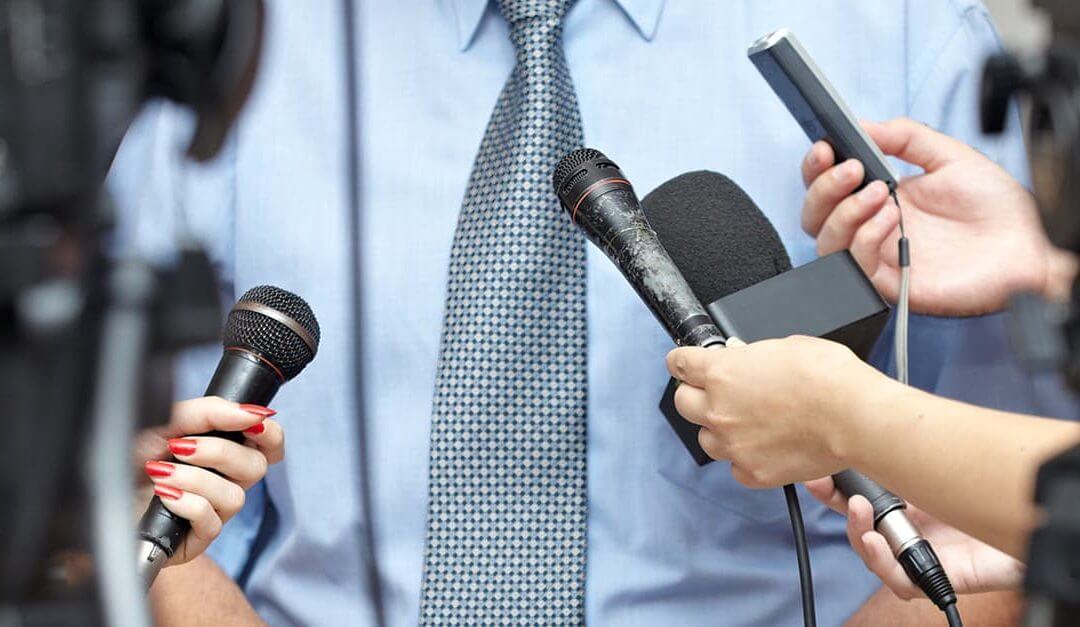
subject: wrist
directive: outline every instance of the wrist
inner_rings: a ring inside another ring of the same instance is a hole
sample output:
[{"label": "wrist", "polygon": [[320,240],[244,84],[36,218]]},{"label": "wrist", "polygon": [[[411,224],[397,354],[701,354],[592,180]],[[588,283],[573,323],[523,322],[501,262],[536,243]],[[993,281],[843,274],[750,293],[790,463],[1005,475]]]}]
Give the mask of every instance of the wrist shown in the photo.
[{"label": "wrist", "polygon": [[860,361],[860,370],[853,376],[849,376],[843,394],[836,394],[836,418],[829,447],[834,455],[847,468],[864,468],[875,446],[874,439],[889,431],[886,424],[896,407],[905,402],[901,399],[911,389]]}]

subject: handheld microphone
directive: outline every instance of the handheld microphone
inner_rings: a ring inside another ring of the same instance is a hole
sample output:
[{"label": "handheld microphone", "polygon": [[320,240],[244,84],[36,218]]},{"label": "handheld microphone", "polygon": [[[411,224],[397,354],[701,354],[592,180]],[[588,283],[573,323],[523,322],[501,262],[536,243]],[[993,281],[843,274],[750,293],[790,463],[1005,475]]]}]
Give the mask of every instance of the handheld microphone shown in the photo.
[{"label": "handheld microphone", "polygon": [[[274,286],[257,286],[245,292],[230,311],[223,333],[223,354],[206,391],[205,396],[217,396],[233,402],[267,406],[282,385],[299,374],[316,355],[320,338],[319,325],[308,304],[299,296]],[[155,495],[140,521],[139,530],[138,573],[149,589],[158,573],[183,540],[190,527],[189,521],[170,512]],[[215,431],[201,435],[223,438],[236,442],[244,441],[243,433]]]},{"label": "handheld microphone", "polygon": [[[647,196],[643,202],[647,218],[699,301],[710,304],[730,295],[792,270],[790,258],[773,226],[744,190],[728,178],[717,173],[702,171],[681,175],[663,184]],[[832,475],[837,489],[848,498],[859,493],[873,505],[875,529],[885,537],[890,547],[910,578],[942,609],[956,601],[955,593],[932,548],[906,516],[904,501],[860,473],[849,469]],[[800,302],[790,302],[787,308],[791,316],[801,316]],[[814,325],[808,320],[802,333],[816,335]],[[739,338],[748,341],[781,336],[766,334],[761,337]],[[781,335],[796,333],[785,325]]]},{"label": "handheld microphone", "polygon": [[555,192],[574,223],[612,260],[678,346],[701,346],[722,345],[726,339],[698,300],[649,225],[638,199],[631,185],[617,165],[597,150],[585,148],[572,151],[559,162],[553,176]]}]

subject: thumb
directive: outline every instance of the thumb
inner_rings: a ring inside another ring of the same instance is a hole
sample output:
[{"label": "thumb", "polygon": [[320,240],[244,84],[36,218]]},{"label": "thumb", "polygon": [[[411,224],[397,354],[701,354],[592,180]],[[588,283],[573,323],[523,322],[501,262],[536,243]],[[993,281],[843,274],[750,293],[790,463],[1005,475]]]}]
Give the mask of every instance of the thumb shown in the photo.
[{"label": "thumb", "polygon": [[963,143],[909,118],[898,118],[882,123],[862,122],[863,127],[871,138],[885,154],[893,156],[920,167],[929,172],[939,169],[949,163],[967,156],[972,149]]}]

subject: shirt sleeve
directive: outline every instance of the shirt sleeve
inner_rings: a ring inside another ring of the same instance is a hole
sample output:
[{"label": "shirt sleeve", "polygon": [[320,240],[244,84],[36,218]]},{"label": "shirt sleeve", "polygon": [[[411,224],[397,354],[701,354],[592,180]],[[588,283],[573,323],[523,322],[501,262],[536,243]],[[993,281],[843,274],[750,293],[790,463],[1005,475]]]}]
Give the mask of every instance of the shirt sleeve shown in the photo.
[{"label": "shirt sleeve", "polygon": [[[131,126],[116,155],[106,185],[116,210],[116,223],[111,244],[111,252],[118,257],[141,257],[162,265],[172,263],[180,247],[196,243],[206,248],[216,272],[223,305],[234,299],[232,252],[235,147],[232,140],[226,143],[222,153],[206,164],[191,163],[184,155],[193,121],[184,111],[165,103],[157,103],[147,107]],[[255,557],[253,549],[268,503],[265,485],[261,482],[248,491],[245,506],[226,526],[207,552],[231,576],[237,578]],[[184,351],[175,360],[174,394],[176,398],[201,397],[222,353],[219,344]]]}]

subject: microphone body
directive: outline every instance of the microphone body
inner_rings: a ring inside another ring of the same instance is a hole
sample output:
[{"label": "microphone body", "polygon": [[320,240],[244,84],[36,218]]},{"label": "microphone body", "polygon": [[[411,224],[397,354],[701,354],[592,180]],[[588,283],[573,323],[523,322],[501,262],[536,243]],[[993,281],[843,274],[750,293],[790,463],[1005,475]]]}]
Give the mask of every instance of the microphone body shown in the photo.
[{"label": "microphone body", "polygon": [[695,295],[650,226],[632,186],[615,164],[595,150],[583,149],[572,152],[560,162],[555,174],[555,188],[564,207],[570,214],[573,221],[615,264],[678,346],[700,346],[723,345],[725,338]]},{"label": "microphone body", "polygon": [[[300,372],[314,356],[318,346],[319,332],[318,324],[306,303],[297,296],[274,287],[260,286],[245,292],[231,312],[226,326],[224,352],[205,392],[205,396],[217,396],[236,403],[267,406],[284,383]],[[138,572],[148,589],[169,558],[173,555],[190,529],[190,522],[168,510],[155,495],[139,523]],[[199,436],[217,437],[239,443],[246,439],[241,432],[212,431]]]}]

